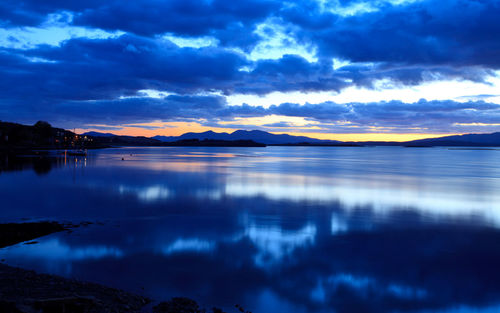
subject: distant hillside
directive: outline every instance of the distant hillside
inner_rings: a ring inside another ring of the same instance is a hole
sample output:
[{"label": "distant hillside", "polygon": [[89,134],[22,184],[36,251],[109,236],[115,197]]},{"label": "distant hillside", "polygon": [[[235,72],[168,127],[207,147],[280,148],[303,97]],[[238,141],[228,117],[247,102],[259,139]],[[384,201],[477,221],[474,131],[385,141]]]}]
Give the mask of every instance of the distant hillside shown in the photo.
[{"label": "distant hillside", "polygon": [[210,131],[199,133],[186,133],[180,136],[156,136],[151,138],[166,142],[171,142],[181,140],[187,140],[191,139],[206,140],[204,139],[213,140],[234,141],[237,140],[249,140],[267,145],[276,144],[287,144],[310,143],[340,143],[339,141],[323,140],[302,136],[294,136],[286,134],[282,134],[278,135],[263,131],[257,130],[248,131],[244,130],[238,130],[232,133],[218,133]]},{"label": "distant hillside", "polygon": [[112,146],[242,146],[255,146],[277,145],[300,146],[395,146],[418,147],[448,146],[475,147],[500,147],[500,132],[488,134],[470,134],[438,137],[404,142],[386,142],[376,141],[354,142],[346,142],[330,140],[323,140],[302,136],[296,136],[285,134],[278,135],[263,131],[255,130],[250,131],[238,130],[231,133],[218,133],[211,131],[199,133],[186,133],[180,136],[156,136],[151,138],[140,136],[119,136],[111,133],[89,132],[79,135],[67,130],[52,127],[49,123],[41,121],[32,126],[0,121],[0,151],[9,151],[23,149],[59,149],[102,148]]},{"label": "distant hillside", "polygon": [[448,136],[442,137],[417,140],[406,142],[405,145],[424,146],[500,146],[500,131],[495,133],[487,134],[471,134]]},{"label": "distant hillside", "polygon": [[164,143],[156,139],[140,136],[119,136],[113,135],[111,136],[90,136],[94,141],[104,145],[119,146],[160,146]]},{"label": "distant hillside", "polygon": [[33,125],[24,125],[16,123],[4,122],[0,122],[0,150],[33,149],[62,149],[88,147],[95,147],[95,143],[84,136],[80,136],[70,131],[59,128],[52,127],[49,123],[43,121],[39,121]]},{"label": "distant hillside", "polygon": [[186,139],[184,140],[180,140],[172,142],[164,142],[163,145],[166,146],[180,146],[215,147],[266,147],[266,145],[261,143],[256,142],[251,140],[229,140],[231,141],[224,140],[220,140],[206,139],[202,140],[194,139]]},{"label": "distant hillside", "polygon": [[196,133],[191,132],[178,136],[156,136],[152,138],[165,142],[170,142],[195,139],[202,140],[220,140],[224,141],[243,140],[250,140],[268,145],[289,145],[320,146],[324,145],[339,146],[440,146],[500,146],[500,133],[484,134],[472,134],[448,136],[403,142],[380,141],[346,142],[331,140],[323,140],[302,136],[295,136],[284,134],[279,135],[257,130],[248,131],[244,130],[238,130],[232,133],[219,133],[211,131]]},{"label": "distant hillside", "polygon": [[84,133],[81,135],[83,136],[102,137],[110,137],[117,136],[117,135],[110,133],[104,133],[92,131]]}]

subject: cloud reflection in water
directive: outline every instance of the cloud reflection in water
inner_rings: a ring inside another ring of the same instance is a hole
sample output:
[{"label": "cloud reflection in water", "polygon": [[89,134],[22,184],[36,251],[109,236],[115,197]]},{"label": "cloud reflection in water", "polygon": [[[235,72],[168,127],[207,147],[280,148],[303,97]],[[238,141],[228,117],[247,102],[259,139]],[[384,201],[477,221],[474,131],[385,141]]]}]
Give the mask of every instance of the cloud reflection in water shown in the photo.
[{"label": "cloud reflection in water", "polygon": [[[230,307],[238,303],[255,312],[293,311],[298,312],[443,312],[447,313],[492,312],[500,300],[500,272],[497,268],[500,261],[500,206],[500,168],[497,151],[451,151],[443,149],[357,148],[270,147],[265,149],[218,148],[208,149],[166,148],[137,148],[113,149],[91,152],[87,166],[76,171],[70,167],[54,168],[43,177],[27,171],[1,173],[0,192],[5,209],[0,212],[2,218],[32,216],[49,218],[106,221],[105,225],[76,229],[74,234],[56,234],[40,239],[37,245],[20,245],[0,251],[8,262],[36,269],[104,283],[135,291],[139,284],[144,286],[146,295],[158,298],[180,295],[191,296],[205,303]],[[16,186],[25,186],[22,194]]]}]

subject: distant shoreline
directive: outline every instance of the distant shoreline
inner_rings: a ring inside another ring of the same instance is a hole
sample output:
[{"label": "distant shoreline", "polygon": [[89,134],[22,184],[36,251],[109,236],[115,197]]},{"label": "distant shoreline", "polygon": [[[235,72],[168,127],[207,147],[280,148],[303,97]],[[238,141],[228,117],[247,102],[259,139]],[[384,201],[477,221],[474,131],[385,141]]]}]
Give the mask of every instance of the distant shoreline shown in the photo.
[{"label": "distant shoreline", "polygon": [[399,146],[411,148],[440,147],[500,147],[500,132],[488,134],[470,134],[439,137],[402,142],[378,141],[347,142],[331,140],[323,140],[302,136],[296,136],[285,134],[275,134],[258,130],[238,130],[231,133],[218,133],[211,131],[200,133],[186,133],[180,136],[155,136],[150,138],[142,136],[127,136],[93,132],[77,134],[68,130],[53,127],[47,122],[39,121],[33,126],[6,122],[0,122],[0,153],[7,151],[64,150],[95,149],[129,146],[145,146],[149,147],[158,146],[203,147],[255,147],[278,146],[321,146],[344,147],[383,146]]}]

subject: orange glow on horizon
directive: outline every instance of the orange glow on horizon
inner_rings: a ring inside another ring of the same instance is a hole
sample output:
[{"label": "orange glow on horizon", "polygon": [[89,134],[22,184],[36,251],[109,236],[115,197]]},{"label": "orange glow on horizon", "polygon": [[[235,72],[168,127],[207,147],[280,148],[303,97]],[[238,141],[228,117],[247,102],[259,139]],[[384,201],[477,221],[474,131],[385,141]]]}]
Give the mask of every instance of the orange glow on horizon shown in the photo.
[{"label": "orange glow on horizon", "polygon": [[[457,135],[455,134],[433,134],[411,133],[301,133],[287,132],[287,134],[297,136],[305,136],[313,138],[329,140],[348,141],[356,142],[357,141],[387,141],[402,142],[430,138],[434,138],[446,136]],[[275,134],[284,134],[281,132],[272,132]]]},{"label": "orange glow on horizon", "polygon": [[[77,133],[82,133],[92,131],[107,133],[112,133],[118,135],[140,136],[151,137],[159,135],[164,136],[179,136],[188,132],[203,132],[211,130],[215,132],[232,132],[236,129],[228,128],[210,127],[204,126],[194,122],[187,123],[185,122],[175,122],[165,123],[160,122],[156,123],[151,123],[137,124],[132,127],[128,126],[124,126],[119,130],[103,130],[98,127],[80,128],[75,129]],[[156,129],[147,129],[152,127]]]},{"label": "orange glow on horizon", "polygon": [[[165,136],[178,136],[188,132],[203,132],[211,130],[215,132],[224,132],[231,133],[237,130],[233,128],[213,127],[207,127],[195,122],[185,123],[187,122],[173,122],[167,123],[157,122],[159,123],[136,124],[134,127],[126,126],[119,130],[103,130],[98,127],[80,128],[75,130],[78,134],[90,131],[104,132],[109,132],[118,135],[140,136],[151,137],[158,135]],[[268,131],[274,134],[287,134],[297,136],[305,136],[313,138],[321,139],[345,141],[408,141],[429,138],[433,138],[451,135],[457,135],[453,133],[447,134],[417,133],[327,133],[319,133],[311,129],[311,131],[297,132],[284,132]],[[155,127],[155,129],[142,128],[141,126],[148,127]]]}]

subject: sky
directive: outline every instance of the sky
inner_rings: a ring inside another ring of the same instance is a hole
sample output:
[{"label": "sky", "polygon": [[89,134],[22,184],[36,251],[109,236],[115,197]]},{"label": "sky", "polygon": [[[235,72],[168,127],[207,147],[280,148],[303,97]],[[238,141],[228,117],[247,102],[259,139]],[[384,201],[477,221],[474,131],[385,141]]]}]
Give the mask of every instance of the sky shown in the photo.
[{"label": "sky", "polygon": [[31,124],[43,119],[55,126],[84,132],[89,130],[134,135],[178,135],[190,131],[226,131],[259,129],[276,133],[287,133],[327,139],[352,140],[405,140],[450,134],[500,132],[500,0],[331,0],[290,1],[276,0],[135,0],[1,0],[0,6],[0,120]]}]

